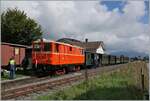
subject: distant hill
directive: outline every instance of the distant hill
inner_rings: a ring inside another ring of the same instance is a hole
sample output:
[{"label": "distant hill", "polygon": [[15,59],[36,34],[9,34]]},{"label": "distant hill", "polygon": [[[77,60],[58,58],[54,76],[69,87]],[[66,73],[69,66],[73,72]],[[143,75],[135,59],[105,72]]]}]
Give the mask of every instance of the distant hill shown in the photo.
[{"label": "distant hill", "polygon": [[133,57],[137,56],[138,58],[138,56],[145,57],[143,56],[148,56],[148,54],[138,52],[134,51],[119,51],[117,52],[110,52],[110,54],[115,55],[119,55],[117,56],[122,55],[123,55],[131,57]]}]

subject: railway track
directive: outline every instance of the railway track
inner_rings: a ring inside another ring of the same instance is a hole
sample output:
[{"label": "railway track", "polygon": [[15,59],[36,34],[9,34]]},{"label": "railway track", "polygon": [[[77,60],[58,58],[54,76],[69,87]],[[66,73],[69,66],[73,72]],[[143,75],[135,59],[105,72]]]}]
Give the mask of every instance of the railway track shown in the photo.
[{"label": "railway track", "polygon": [[16,88],[14,87],[20,86],[26,84],[37,82],[48,79],[49,78],[51,77],[44,77],[40,78],[34,77],[30,77],[28,78],[18,80],[14,80],[6,82],[1,82],[1,90],[3,91],[9,89]]},{"label": "railway track", "polygon": [[[66,84],[70,84],[74,82],[76,82],[80,80],[84,80],[85,78],[85,70],[82,70],[82,71],[75,73],[69,74],[54,78],[47,77],[39,78],[30,78],[29,80],[21,81],[17,83],[13,82],[12,84],[13,85],[9,84],[7,86],[6,82],[4,86],[4,84],[2,84],[1,95],[2,95],[1,98],[6,100],[7,99],[17,98],[17,97],[21,96],[34,92],[53,88],[57,86],[61,86]],[[92,77],[103,72],[113,71],[113,70],[121,67],[123,66],[120,65],[125,65],[125,64],[109,66],[106,67],[94,69],[88,69],[87,71],[88,77]],[[9,87],[10,85],[12,86],[10,87]]]}]

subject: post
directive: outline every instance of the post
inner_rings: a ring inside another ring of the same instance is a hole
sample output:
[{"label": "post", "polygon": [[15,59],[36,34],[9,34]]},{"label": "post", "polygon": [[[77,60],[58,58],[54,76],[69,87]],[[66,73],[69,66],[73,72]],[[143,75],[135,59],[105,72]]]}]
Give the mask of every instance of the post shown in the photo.
[{"label": "post", "polygon": [[144,86],[144,75],[142,67],[141,70],[141,82],[142,90],[143,92],[145,87]]},{"label": "post", "polygon": [[88,76],[87,72],[86,59],[86,45],[88,41],[87,37],[85,40],[85,44],[86,43],[84,47],[85,49],[85,77],[86,89],[86,98],[88,98],[87,92],[88,84]]}]

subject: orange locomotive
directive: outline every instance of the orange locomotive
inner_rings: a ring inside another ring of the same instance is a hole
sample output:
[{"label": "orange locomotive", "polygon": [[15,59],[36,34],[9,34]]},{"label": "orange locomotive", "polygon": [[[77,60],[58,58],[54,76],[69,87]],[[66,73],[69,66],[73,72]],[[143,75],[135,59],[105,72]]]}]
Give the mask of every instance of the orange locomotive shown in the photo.
[{"label": "orange locomotive", "polygon": [[53,41],[41,40],[37,40],[39,41],[34,41],[32,45],[33,45],[32,56],[32,61],[34,69],[42,71],[55,71],[61,73],[65,73],[66,71],[75,70],[80,70],[80,68],[84,63],[85,62],[84,49],[80,47],[71,45],[69,44],[62,43]]}]

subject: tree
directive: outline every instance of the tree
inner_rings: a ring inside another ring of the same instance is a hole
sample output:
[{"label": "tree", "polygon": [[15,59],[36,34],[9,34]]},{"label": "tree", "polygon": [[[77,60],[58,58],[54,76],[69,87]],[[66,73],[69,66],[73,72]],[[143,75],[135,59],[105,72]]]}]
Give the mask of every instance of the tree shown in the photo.
[{"label": "tree", "polygon": [[25,12],[23,11],[21,11],[16,8],[14,9],[7,9],[7,11],[2,13],[1,16],[1,36],[2,42],[7,42],[11,43],[27,45],[31,45],[32,41],[37,39],[40,38],[41,38],[42,34],[41,26],[32,19],[28,17],[27,16]]}]

